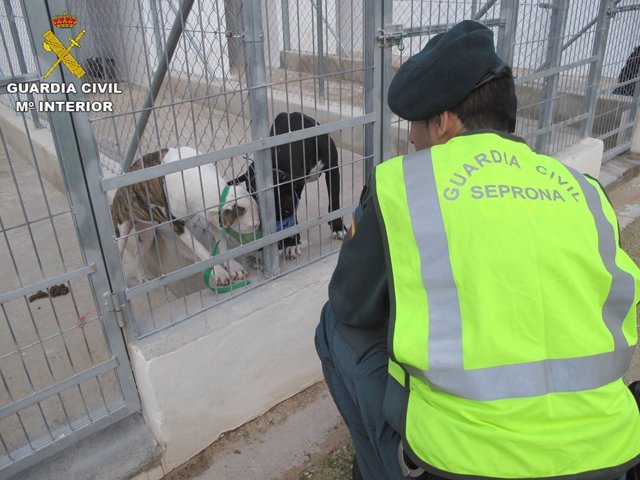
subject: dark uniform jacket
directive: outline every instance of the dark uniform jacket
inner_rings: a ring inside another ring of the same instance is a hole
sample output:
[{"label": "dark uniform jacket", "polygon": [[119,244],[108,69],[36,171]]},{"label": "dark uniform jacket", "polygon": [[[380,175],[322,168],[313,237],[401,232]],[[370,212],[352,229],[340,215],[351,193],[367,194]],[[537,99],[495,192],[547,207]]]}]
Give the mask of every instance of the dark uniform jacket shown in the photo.
[{"label": "dark uniform jacket", "polygon": [[349,234],[344,240],[339,256],[337,265],[329,284],[328,293],[331,306],[339,322],[338,328],[360,357],[374,347],[386,348],[386,338],[389,315],[389,296],[382,236],[370,188],[365,186],[362,192],[359,205],[353,215],[353,222]]}]

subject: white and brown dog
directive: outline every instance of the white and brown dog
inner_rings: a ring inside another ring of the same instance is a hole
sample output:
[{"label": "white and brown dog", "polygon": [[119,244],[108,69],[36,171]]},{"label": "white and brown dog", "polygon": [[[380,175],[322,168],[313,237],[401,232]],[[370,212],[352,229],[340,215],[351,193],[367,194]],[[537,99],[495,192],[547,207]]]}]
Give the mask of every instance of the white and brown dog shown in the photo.
[{"label": "white and brown dog", "polygon": [[[220,195],[228,182],[211,163],[120,188],[116,192],[110,208],[121,258],[132,229],[138,234],[138,248],[136,253],[138,282],[143,282],[145,278],[143,259],[153,244],[155,235],[153,225],[170,222],[172,228],[182,242],[192,249],[199,259],[209,258],[210,252],[192,234],[186,226],[186,220],[193,215],[203,211],[214,236],[219,239],[223,228],[230,228],[242,234],[248,234],[257,230],[260,223],[257,203],[243,186],[235,185],[229,189],[226,201],[220,204]],[[130,171],[174,162],[198,155],[195,149],[189,147],[168,148],[147,154],[133,163]],[[246,278],[247,272],[239,262],[231,260],[225,266],[216,265],[214,269],[215,280],[209,282],[221,286]],[[224,248],[224,242],[220,242],[220,247]]]}]

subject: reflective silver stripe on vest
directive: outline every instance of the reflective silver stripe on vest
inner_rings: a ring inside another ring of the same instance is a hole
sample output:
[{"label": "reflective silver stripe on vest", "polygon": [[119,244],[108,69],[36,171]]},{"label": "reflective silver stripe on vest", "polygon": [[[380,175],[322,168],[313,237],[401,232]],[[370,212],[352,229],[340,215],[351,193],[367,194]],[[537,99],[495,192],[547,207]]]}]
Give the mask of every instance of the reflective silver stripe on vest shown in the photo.
[{"label": "reflective silver stripe on vest", "polygon": [[422,280],[428,296],[429,314],[429,369],[463,369],[462,334],[458,295],[454,283],[447,238],[441,213],[432,164],[431,149],[427,149],[426,153],[418,151],[403,158],[403,172],[412,227],[420,255]]},{"label": "reflective silver stripe on vest", "polygon": [[599,237],[598,242],[600,255],[608,272],[612,273],[612,285],[608,296],[603,308],[603,316],[606,324],[613,337],[616,349],[626,347],[627,343],[622,332],[622,324],[625,317],[633,305],[635,289],[635,281],[631,275],[621,270],[615,262],[617,247],[613,227],[604,215],[600,196],[596,187],[589,183],[585,177],[571,168],[567,167],[581,187],[589,207],[594,216]]},{"label": "reflective silver stripe on vest", "polygon": [[580,175],[572,172],[580,184],[596,224],[600,252],[605,266],[614,279],[603,309],[605,321],[614,338],[615,350],[604,354],[568,359],[554,359],[469,370],[464,370],[462,349],[461,318],[458,296],[452,272],[448,244],[438,197],[430,149],[404,156],[403,169],[409,211],[420,257],[423,284],[428,296],[429,320],[429,369],[422,371],[408,365],[403,365],[414,378],[426,379],[432,387],[464,398],[483,401],[542,395],[553,392],[571,392],[598,388],[620,378],[628,368],[633,349],[629,347],[622,333],[622,323],[630,309],[634,298],[634,278],[615,265],[616,244],[612,226],[604,216],[598,191]]}]

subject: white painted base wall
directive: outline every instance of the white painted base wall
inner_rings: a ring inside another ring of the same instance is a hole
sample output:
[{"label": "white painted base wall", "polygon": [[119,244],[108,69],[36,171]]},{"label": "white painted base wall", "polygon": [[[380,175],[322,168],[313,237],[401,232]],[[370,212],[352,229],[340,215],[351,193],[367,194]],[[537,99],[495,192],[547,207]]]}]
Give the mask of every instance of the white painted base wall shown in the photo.
[{"label": "white painted base wall", "polygon": [[604,148],[604,144],[602,140],[591,138],[586,138],[554,154],[554,157],[558,159],[565,164],[581,173],[586,174],[597,179],[600,173]]},{"label": "white painted base wall", "polygon": [[130,345],[131,359],[147,423],[164,451],[163,458],[164,471],[168,472],[183,463],[215,441],[222,433],[238,427],[322,378],[321,367],[315,351],[314,334],[321,309],[327,298],[327,286],[338,256],[333,255],[308,267],[266,284],[250,294],[228,301],[177,326]]}]

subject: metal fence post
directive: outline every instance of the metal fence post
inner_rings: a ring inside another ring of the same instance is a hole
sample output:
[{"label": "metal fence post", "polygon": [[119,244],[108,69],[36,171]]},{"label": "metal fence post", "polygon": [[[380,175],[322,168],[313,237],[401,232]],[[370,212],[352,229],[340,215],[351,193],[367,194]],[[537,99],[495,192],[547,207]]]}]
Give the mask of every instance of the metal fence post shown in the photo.
[{"label": "metal fence post", "polygon": [[582,128],[581,133],[583,137],[591,136],[597,108],[598,93],[598,89],[600,82],[603,68],[609,29],[611,19],[608,13],[610,2],[609,0],[601,0],[599,10],[592,50],[592,56],[597,57],[595,61],[590,64],[584,102],[584,112],[589,114],[588,118],[582,123]]},{"label": "metal fence post", "polygon": [[364,71],[365,113],[377,113],[375,124],[364,124],[364,152],[365,156],[364,171],[365,184],[369,184],[373,166],[391,157],[391,113],[386,101],[388,88],[392,75],[392,55],[391,45],[386,45],[384,41],[379,45],[377,38],[380,32],[392,22],[392,0],[365,0],[365,6],[363,14],[363,25],[364,29],[363,42],[365,73]]},{"label": "metal fence post", "polygon": [[[325,81],[324,48],[323,16],[323,11],[322,0],[316,0],[316,18],[317,40],[318,49],[317,52],[317,65],[319,88],[319,96],[324,99],[325,95]],[[311,0],[313,6],[313,0]]]},{"label": "metal fence post", "polygon": [[[245,34],[244,41],[247,70],[246,74],[251,120],[252,140],[258,140],[269,136],[269,123],[268,98],[266,84],[266,71],[264,53],[264,36],[262,26],[261,0],[244,0],[242,7],[242,16]],[[263,149],[255,152],[254,161],[258,202],[260,209],[260,220],[263,232],[268,233],[276,233],[275,201],[273,191],[273,174],[271,164],[270,149]],[[272,276],[280,273],[279,260],[277,253],[277,245],[268,245],[263,248],[263,263],[265,274]]]},{"label": "metal fence post", "polygon": [[[562,46],[568,11],[568,4],[567,0],[553,0],[552,5],[540,4],[546,8],[552,8],[553,12],[551,17],[547,52],[544,68],[549,69],[559,66],[561,62]],[[540,104],[539,123],[538,127],[541,129],[551,126],[553,122],[553,115],[555,102],[554,100],[557,94],[560,73],[555,73],[545,78]],[[551,136],[551,131],[539,135],[536,139],[536,150],[539,152],[547,152],[549,147]]]},{"label": "metal fence post", "polygon": [[[392,146],[391,137],[391,112],[387,101],[388,89],[393,76],[392,62],[393,54],[393,45],[386,45],[378,48],[379,70],[377,76],[379,80],[375,95],[379,106],[380,114],[380,127],[376,130],[380,136],[377,143],[379,149],[379,162],[385,161],[391,157]],[[384,0],[380,2],[383,11],[377,13],[381,14],[380,23],[376,23],[384,28],[393,23],[393,4],[392,0]]]},{"label": "metal fence post", "polygon": [[244,68],[246,63],[246,59],[243,54],[242,39],[243,22],[241,16],[241,12],[243,0],[224,0],[224,19],[226,31],[227,47],[229,58],[230,67],[240,74]]},{"label": "metal fence post", "polygon": [[364,0],[363,19],[363,51],[364,77],[363,81],[364,95],[364,114],[379,112],[375,124],[369,123],[364,125],[364,175],[365,185],[369,182],[376,155],[380,156],[380,152],[376,150],[379,137],[379,129],[382,121],[378,106],[379,102],[380,80],[380,60],[377,51],[376,37],[378,29],[382,28],[382,13],[383,3],[376,0]]},{"label": "metal fence post", "polygon": [[635,124],[630,128],[628,128],[623,140],[630,143],[632,139],[634,129],[639,122],[638,117],[638,112],[640,105],[640,72],[634,85],[634,93],[629,111],[629,121]]},{"label": "metal fence post", "polygon": [[[11,0],[3,0],[6,15],[14,46],[15,52],[20,70],[23,75],[28,73],[23,50],[20,40],[13,9],[11,4]],[[35,128],[39,129],[43,127],[40,123],[37,110],[35,108],[31,110],[31,115]],[[28,101],[35,103],[33,94],[26,94]],[[10,59],[8,57],[9,65],[11,65]]]},{"label": "metal fence post", "polygon": [[289,13],[289,0],[281,0],[282,17],[283,35],[283,50],[287,51],[291,49],[290,40]]},{"label": "metal fence post", "polygon": [[518,0],[502,0],[500,4],[500,18],[505,21],[504,27],[499,27],[497,42],[497,50],[499,55],[508,65],[513,66],[514,47],[516,35],[518,14]]},{"label": "metal fence post", "polygon": [[[150,0],[150,8],[153,28],[153,32],[154,44],[156,50],[156,54],[158,61],[162,51],[162,40],[160,32],[161,32],[159,21],[157,0]],[[174,7],[172,3],[169,4]]]}]

